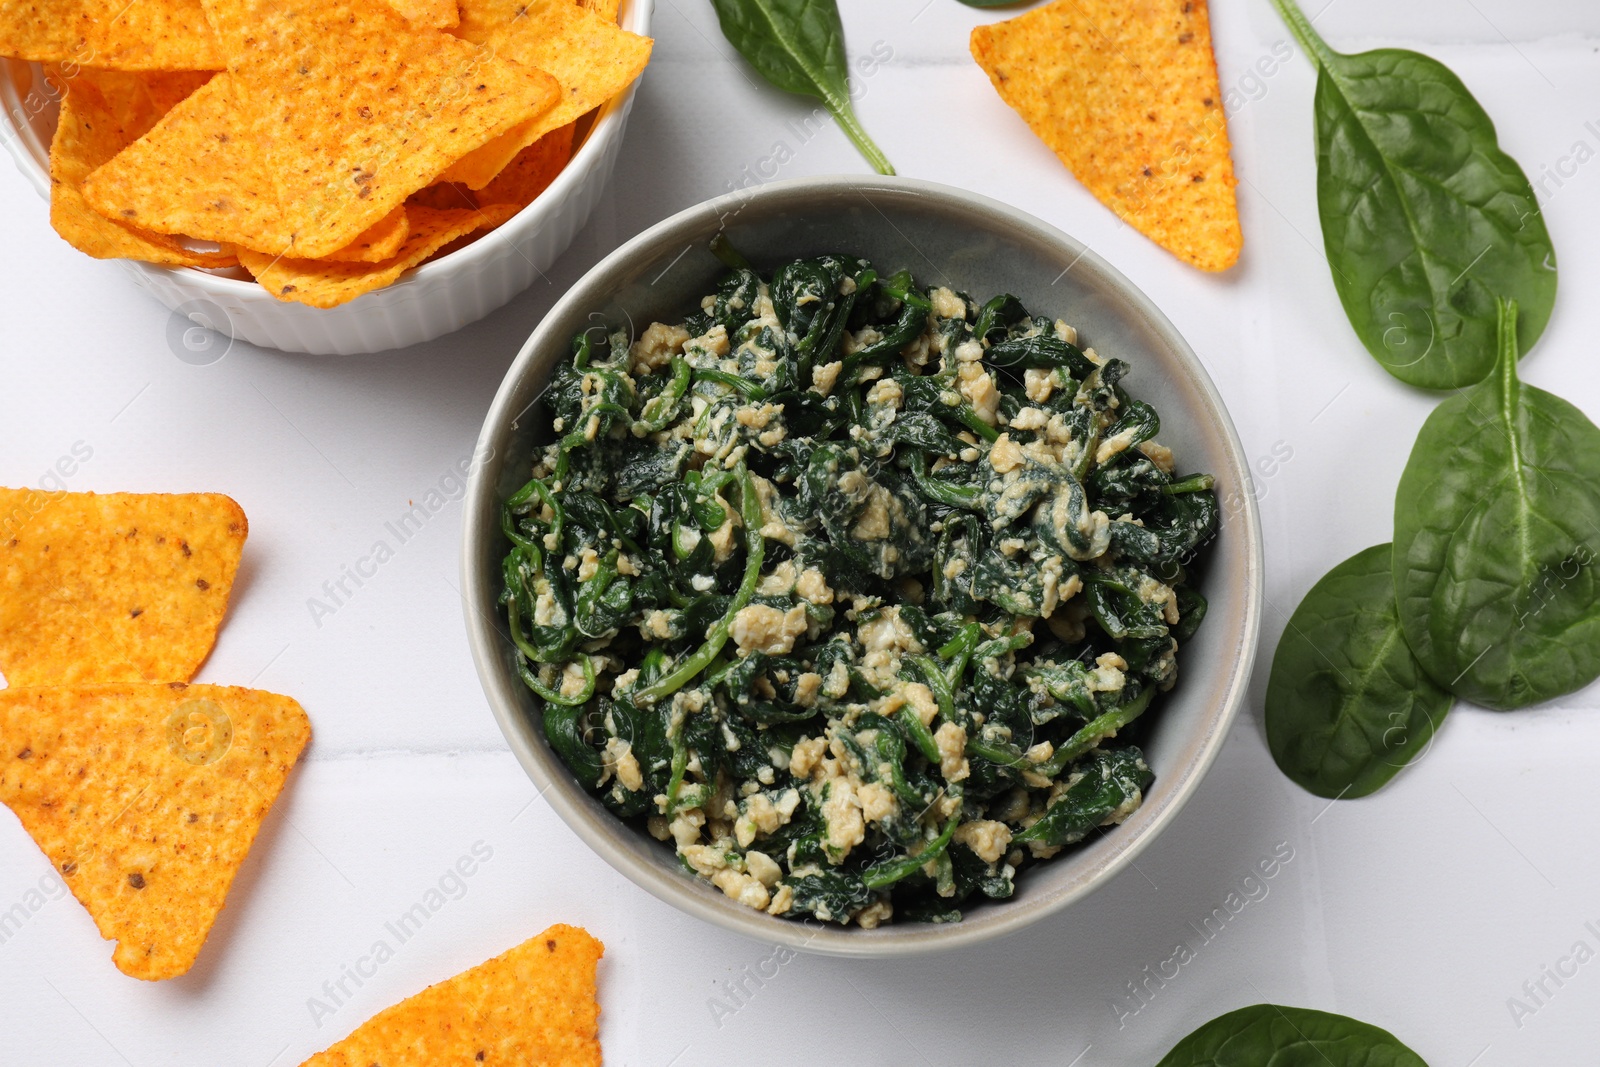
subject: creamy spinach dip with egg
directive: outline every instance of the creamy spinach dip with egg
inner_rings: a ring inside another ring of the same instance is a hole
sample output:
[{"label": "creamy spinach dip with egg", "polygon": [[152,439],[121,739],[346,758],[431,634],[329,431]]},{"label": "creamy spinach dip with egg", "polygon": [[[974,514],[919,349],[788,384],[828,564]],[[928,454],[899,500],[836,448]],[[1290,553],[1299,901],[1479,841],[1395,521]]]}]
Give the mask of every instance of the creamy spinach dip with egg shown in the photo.
[{"label": "creamy spinach dip with egg", "polygon": [[1018,876],[1138,809],[1153,776],[1136,741],[1178,676],[1178,653],[1206,612],[1190,575],[1219,518],[1210,475],[1183,473],[1158,437],[1158,414],[1123,388],[1129,365],[1077,345],[1077,332],[1002,295],[983,302],[844,255],[789,262],[768,277],[738,266],[679,324],[654,323],[640,335],[581,333],[544,396],[556,440],[538,451],[531,480],[505,503],[504,610],[549,743],[589,792],[675,850],[683,867],[750,909],[871,928],[891,920],[957,922],[966,906],[1011,896]]}]

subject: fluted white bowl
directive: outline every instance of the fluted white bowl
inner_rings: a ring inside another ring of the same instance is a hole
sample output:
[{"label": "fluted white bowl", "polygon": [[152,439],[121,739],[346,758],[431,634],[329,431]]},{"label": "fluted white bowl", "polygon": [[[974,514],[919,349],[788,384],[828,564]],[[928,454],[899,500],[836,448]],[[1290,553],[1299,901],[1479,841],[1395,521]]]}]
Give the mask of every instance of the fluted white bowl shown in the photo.
[{"label": "fluted white bowl", "polygon": [[[638,82],[603,107],[565,169],[536,200],[507,223],[454,252],[409,271],[391,285],[329,310],[278,300],[242,272],[158,266],[133,260],[120,260],[134,282],[152,293],[160,302],[202,326],[258,346],[317,354],[356,354],[395,349],[442,336],[488,315],[528,287],[568,246],[591,215],[615,167]],[[49,201],[48,155],[59,109],[36,64],[0,58],[0,134],[24,178]],[[654,0],[625,0],[620,22],[625,29],[648,37]]]}]

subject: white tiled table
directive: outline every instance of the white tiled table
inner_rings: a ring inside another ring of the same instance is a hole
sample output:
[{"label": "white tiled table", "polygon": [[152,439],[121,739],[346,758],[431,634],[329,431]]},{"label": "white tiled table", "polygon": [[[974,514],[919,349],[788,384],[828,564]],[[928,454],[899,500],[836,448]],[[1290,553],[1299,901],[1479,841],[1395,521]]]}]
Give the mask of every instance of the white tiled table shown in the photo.
[{"label": "white tiled table", "polygon": [[[1258,699],[1273,644],[1295,600],[1334,561],[1388,536],[1391,494],[1416,429],[1435,400],[1391,381],[1359,347],[1341,315],[1321,252],[1312,189],[1311,68],[1301,59],[1251,72],[1289,37],[1264,0],[1213,0],[1223,87],[1236,91],[1232,127],[1247,245],[1240,267],[1220,278],[1185,268],[1099,208],[997,98],[965,51],[969,26],[996,17],[946,0],[846,0],[850,51],[893,54],[867,81],[860,115],[902,173],[980,190],[1039,215],[1087,241],[1153,296],[1188,337],[1218,383],[1251,456],[1281,459],[1261,468],[1270,601],[1255,694],[1215,768],[1179,821],[1131,869],[1096,896],[1013,940],[939,959],[863,964],[800,956],[735,1003],[722,986],[760,968],[772,951],[683,917],[614,875],[535,796],[492,723],[468,658],[456,585],[460,503],[452,499],[335,613],[317,619],[308,602],[432,488],[447,496],[505,366],[556,295],[622,238],[751,174],[791,176],[862,169],[838,130],[800,135],[810,105],[759,86],[734,61],[704,0],[659,0],[656,43],[608,199],[548,280],[486,321],[428,345],[363,358],[313,358],[238,347],[210,367],[182,363],[167,346],[168,314],[108,265],[62,245],[21,177],[0,170],[0,484],[31,485],[74,447],[93,449],[71,489],[225,490],[246,506],[253,528],[229,620],[201,679],[293,693],[315,720],[316,742],[266,827],[194,972],[153,986],[120,976],[86,914],[69,899],[49,899],[0,945],[0,1065],[294,1065],[381,1008],[559,921],[582,923],[603,940],[603,1041],[611,1064],[800,1063],[1135,1065],[1153,1063],[1180,1035],[1217,1013],[1264,999],[1346,1012],[1396,1030],[1435,1067],[1594,1063],[1600,962],[1589,963],[1534,1005],[1522,988],[1600,928],[1599,702],[1592,691],[1519,715],[1457,710],[1422,763],[1376,798],[1328,807],[1278,774],[1265,749]],[[1572,167],[1577,142],[1600,151],[1600,9],[1586,0],[1335,0],[1318,24],[1336,47],[1419,46],[1452,65],[1498,120],[1502,141],[1539,184],[1562,264],[1562,298],[1525,376],[1600,416],[1600,301],[1600,166]],[[491,858],[362,986],[340,976],[474,846]],[[23,900],[51,869],[9,814],[0,815],[0,912]],[[1270,882],[1245,880],[1274,849],[1293,857]],[[1182,943],[1193,955],[1170,980],[1157,975]],[[1233,894],[1246,903],[1225,923],[1205,920]],[[1514,1020],[1511,996],[1537,1009]]]}]

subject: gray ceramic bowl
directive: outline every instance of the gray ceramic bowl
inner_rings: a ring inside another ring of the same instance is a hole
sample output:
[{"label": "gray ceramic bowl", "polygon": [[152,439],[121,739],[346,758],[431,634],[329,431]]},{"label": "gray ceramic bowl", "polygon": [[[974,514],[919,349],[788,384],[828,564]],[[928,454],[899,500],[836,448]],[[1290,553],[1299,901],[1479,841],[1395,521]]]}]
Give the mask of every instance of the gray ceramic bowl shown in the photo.
[{"label": "gray ceramic bowl", "polygon": [[[598,264],[556,304],[522,348],[488,412],[465,505],[463,572],[467,627],[481,684],[510,746],[551,805],[579,836],[628,879],[682,910],[752,938],[831,955],[865,957],[909,955],[969,945],[1016,931],[1084,897],[1128,865],[1173,819],[1213,762],[1245,693],[1257,641],[1263,581],[1259,523],[1240,443],[1215,388],[1184,339],[1142,293],[1083,244],[1040,221],[987,198],[928,182],[840,175],[775,183],[697,205],[647,230]],[[1214,472],[1225,519],[1205,565],[1202,590],[1210,601],[1210,615],[1182,655],[1180,683],[1162,707],[1145,752],[1157,776],[1145,802],[1122,826],[1021,875],[1013,899],[973,906],[958,925],[889,924],[873,930],[804,924],[750,910],[680,869],[670,848],[615,817],[585,792],[544,741],[532,698],[516,674],[514,652],[497,602],[501,560],[508,547],[499,525],[500,502],[528,478],[534,444],[549,440],[548,418],[537,399],[574,333],[597,324],[642,329],[653,321],[680,322],[724,269],[707,248],[720,230],[763,271],[789,259],[835,251],[864,256],[884,271],[908,267],[924,285],[945,284],[979,298],[1010,291],[1034,313],[1064,318],[1078,328],[1084,343],[1132,364],[1127,387],[1162,413],[1162,442],[1175,450],[1183,470]]]}]

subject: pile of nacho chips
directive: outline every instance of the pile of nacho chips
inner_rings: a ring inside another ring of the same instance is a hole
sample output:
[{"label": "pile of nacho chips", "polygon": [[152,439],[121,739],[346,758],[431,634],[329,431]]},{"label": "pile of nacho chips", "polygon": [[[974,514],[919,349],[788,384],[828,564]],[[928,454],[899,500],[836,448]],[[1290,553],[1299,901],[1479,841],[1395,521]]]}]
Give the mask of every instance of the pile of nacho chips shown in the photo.
[{"label": "pile of nacho chips", "polygon": [[0,801],[12,810],[107,939],[118,941],[112,960],[127,975],[150,980],[176,977],[191,968],[271,805],[310,738],[310,721],[289,697],[244,688],[188,684],[209,653],[224,616],[249,525],[237,503],[219,494],[97,494],[0,489],[0,666],[9,687],[0,690]]},{"label": "pile of nacho chips", "polygon": [[1184,261],[1208,271],[1226,270],[1238,260],[1242,244],[1229,139],[1213,51],[1206,0],[1055,0],[1007,21],[976,27],[971,34],[971,52],[1000,95],[1090,191],[1127,223]]},{"label": "pile of nacho chips", "polygon": [[649,59],[651,40],[619,29],[613,0],[142,0],[34,0],[0,6],[0,55],[46,64],[47,90],[63,98],[51,150],[52,224],[65,239],[91,256],[206,268],[241,266],[278,299],[327,308],[389,284],[407,270],[507,221],[552,182],[571,157],[580,122],[636,79]]}]

